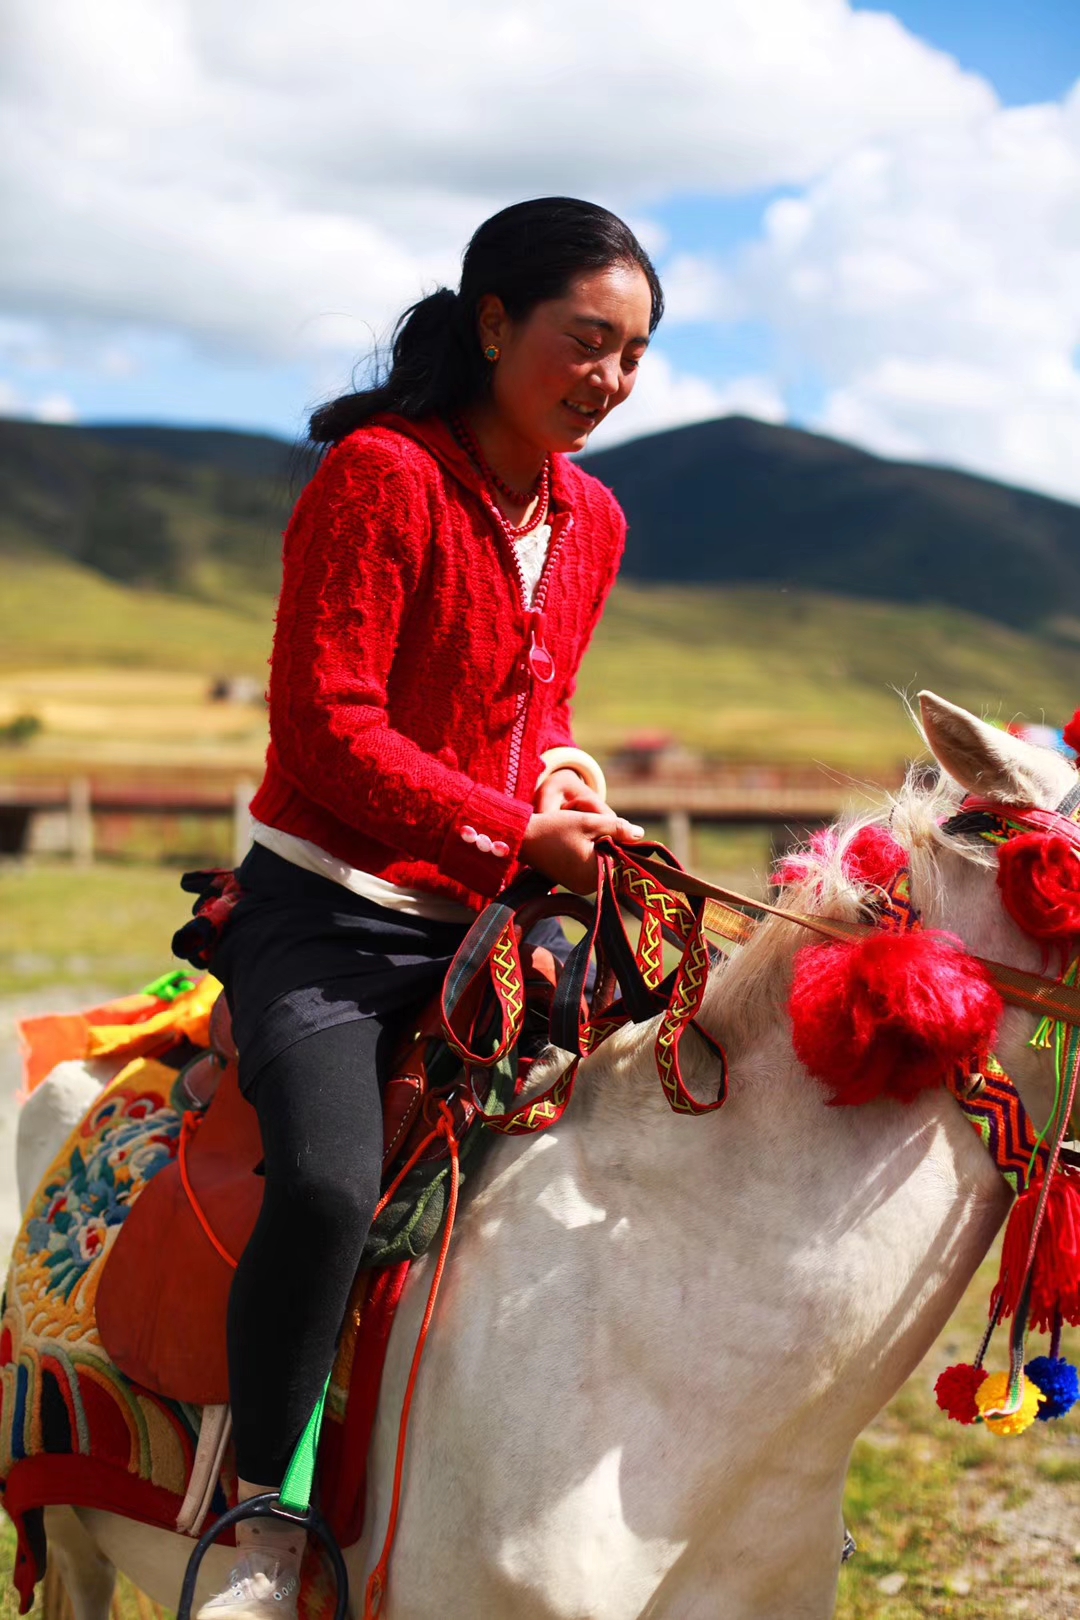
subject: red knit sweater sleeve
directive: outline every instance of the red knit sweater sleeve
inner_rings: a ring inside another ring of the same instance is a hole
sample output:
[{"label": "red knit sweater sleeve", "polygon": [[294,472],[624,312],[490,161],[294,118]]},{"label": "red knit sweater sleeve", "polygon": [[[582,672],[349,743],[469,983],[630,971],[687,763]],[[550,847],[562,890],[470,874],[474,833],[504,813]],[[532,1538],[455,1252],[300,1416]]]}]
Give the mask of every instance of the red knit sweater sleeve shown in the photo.
[{"label": "red knit sweater sleeve", "polygon": [[[286,537],[283,585],[276,628],[270,687],[271,731],[280,766],[297,787],[341,820],[415,860],[430,862],[475,893],[496,894],[514,867],[532,808],[445,765],[388,723],[387,685],[401,624],[419,580],[431,534],[431,494],[411,446],[366,434],[360,446],[346,441],[331,453],[301,500]],[[460,835],[467,825],[501,847],[482,852]]]},{"label": "red knit sweater sleeve", "polygon": [[583,616],[581,655],[576,666],[570,670],[561,690],[541,739],[540,753],[555,747],[575,745],[571,704],[575,693],[580,664],[595,632],[616,579],[624,551],[627,527],[625,516],[614,497],[604,489],[603,494],[610,509],[610,528],[616,537],[607,565],[601,576],[596,592]]}]

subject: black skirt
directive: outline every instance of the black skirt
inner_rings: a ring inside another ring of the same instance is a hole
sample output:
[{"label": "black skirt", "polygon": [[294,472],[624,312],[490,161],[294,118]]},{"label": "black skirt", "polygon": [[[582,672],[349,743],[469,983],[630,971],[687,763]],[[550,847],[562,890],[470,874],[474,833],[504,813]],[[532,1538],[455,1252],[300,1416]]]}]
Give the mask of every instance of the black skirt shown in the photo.
[{"label": "black skirt", "polygon": [[[232,1017],[242,1088],[247,1089],[265,1065],[308,1035],[327,1027],[372,1017],[404,1027],[437,993],[469,925],[435,921],[387,909],[256,844],[236,871],[242,893],[209,960],[210,970],[223,986]],[[544,945],[562,962],[571,947],[557,920],[548,918],[530,933],[530,941]]]}]

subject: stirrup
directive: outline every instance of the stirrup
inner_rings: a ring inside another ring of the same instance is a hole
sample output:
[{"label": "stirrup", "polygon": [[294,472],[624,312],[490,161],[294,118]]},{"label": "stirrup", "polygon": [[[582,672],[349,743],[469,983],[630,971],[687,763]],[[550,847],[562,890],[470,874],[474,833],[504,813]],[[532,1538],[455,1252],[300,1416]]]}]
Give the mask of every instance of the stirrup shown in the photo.
[{"label": "stirrup", "polygon": [[[249,1518],[276,1518],[290,1523],[315,1536],[322,1544],[330,1559],[336,1586],[335,1620],[348,1620],[349,1602],[348,1574],[340,1547],[321,1513],[311,1503],[315,1460],[330,1377],[296,1448],[280,1492],[269,1492],[240,1503],[220,1517],[199,1540],[188,1561],[175,1620],[192,1620],[192,1606],[202,1559],[224,1531]],[[223,1605],[217,1612],[224,1617],[226,1611]],[[215,1610],[211,1607],[209,1620],[213,1620]],[[253,1608],[251,1612],[253,1620],[258,1611]]]}]

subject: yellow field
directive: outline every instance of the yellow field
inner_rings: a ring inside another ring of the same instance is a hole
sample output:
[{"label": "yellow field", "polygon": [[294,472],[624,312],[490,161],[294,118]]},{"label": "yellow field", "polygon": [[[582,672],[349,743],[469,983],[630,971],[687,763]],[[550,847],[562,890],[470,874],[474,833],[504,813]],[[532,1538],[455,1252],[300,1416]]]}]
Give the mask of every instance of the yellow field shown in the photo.
[{"label": "yellow field", "polygon": [[196,673],[155,670],[135,671],[93,666],[74,670],[57,668],[0,673],[0,727],[21,715],[33,715],[42,729],[23,745],[0,752],[0,771],[10,775],[55,770],[124,767],[192,767],[257,774],[262,767],[268,730],[264,705],[209,700],[210,678]]},{"label": "yellow field", "polygon": [[[617,587],[581,673],[575,710],[580,743],[603,755],[640,729],[669,731],[691,750],[716,759],[802,764],[816,762],[858,776],[890,775],[919,745],[898,693],[928,686],[980,713],[1064,722],[1080,701],[1080,647],[1075,640],[1026,635],[961,612],[929,605],[891,604],[759,587],[647,587],[623,582]],[[270,599],[238,594],[228,605],[130,589],[71,564],[10,562],[0,594],[0,727],[22,713],[42,721],[42,732],[21,746],[0,746],[0,775],[71,766],[190,765],[248,772],[261,761],[266,723],[260,708],[205,700],[213,677],[243,675],[265,683],[274,607]]]}]

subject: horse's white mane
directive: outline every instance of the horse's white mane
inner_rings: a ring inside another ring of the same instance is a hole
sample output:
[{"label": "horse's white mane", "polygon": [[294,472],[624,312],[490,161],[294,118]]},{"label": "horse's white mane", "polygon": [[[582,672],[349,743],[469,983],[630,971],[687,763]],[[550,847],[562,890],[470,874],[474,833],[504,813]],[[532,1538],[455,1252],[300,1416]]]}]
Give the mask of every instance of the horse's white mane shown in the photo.
[{"label": "horse's white mane", "polygon": [[[971,839],[958,843],[943,833],[941,824],[959,808],[964,790],[943,773],[930,773],[918,763],[910,768],[902,786],[876,813],[843,816],[833,827],[835,838],[794,852],[805,873],[798,882],[784,886],[779,903],[784,910],[854,920],[867,918],[875,896],[874,888],[856,883],[845,870],[844,857],[854,838],[867,826],[885,826],[909,854],[914,892],[924,900],[940,888],[939,854],[945,849],[980,864],[993,865],[994,856],[987,846]],[[790,962],[796,951],[812,940],[808,932],[776,918],[766,919],[743,949],[713,969],[707,1000],[708,1026],[717,1031],[734,1057],[782,1017],[788,991]]]}]

